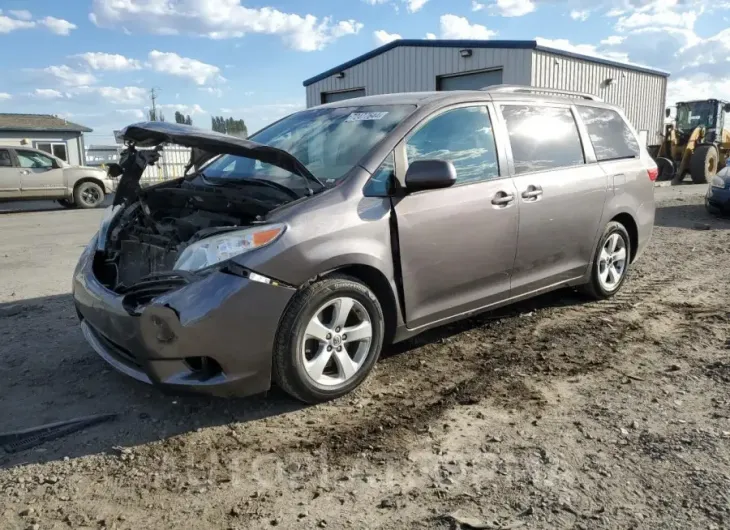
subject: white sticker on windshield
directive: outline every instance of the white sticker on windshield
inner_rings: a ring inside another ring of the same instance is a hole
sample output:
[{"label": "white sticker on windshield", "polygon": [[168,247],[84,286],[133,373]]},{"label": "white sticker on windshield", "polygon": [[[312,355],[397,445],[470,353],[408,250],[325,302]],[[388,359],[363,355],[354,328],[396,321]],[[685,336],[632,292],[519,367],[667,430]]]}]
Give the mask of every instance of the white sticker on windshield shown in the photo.
[{"label": "white sticker on windshield", "polygon": [[386,116],[389,112],[367,112],[363,113],[353,113],[345,120],[346,122],[369,121],[379,120]]}]

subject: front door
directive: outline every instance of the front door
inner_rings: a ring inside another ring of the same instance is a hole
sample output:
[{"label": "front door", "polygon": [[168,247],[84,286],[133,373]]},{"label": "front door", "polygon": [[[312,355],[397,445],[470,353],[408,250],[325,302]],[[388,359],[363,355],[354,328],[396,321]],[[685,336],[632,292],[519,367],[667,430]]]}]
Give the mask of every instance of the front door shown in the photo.
[{"label": "front door", "polygon": [[14,166],[11,152],[7,149],[0,149],[0,198],[15,198],[20,196],[20,175],[17,168]]},{"label": "front door", "polygon": [[584,275],[595,251],[594,247],[605,202],[608,196],[608,178],[598,164],[587,164],[577,123],[571,105],[515,104],[500,104],[501,112],[510,141],[512,166],[520,214],[517,252],[512,278],[512,296],[518,296],[577,278]]},{"label": "front door", "polygon": [[25,197],[58,197],[65,195],[65,186],[63,170],[56,165],[51,157],[37,151],[16,149],[16,155],[18,160],[21,183],[21,195]]},{"label": "front door", "polygon": [[[489,113],[486,106],[468,106],[450,109],[430,118],[405,140],[405,157],[408,162],[421,159],[441,159],[453,161],[457,172],[457,182],[452,188],[418,192],[393,199],[398,233],[407,326],[412,329],[486,306],[509,297],[511,269],[514,261],[518,222],[516,192],[511,178],[500,174],[497,152]],[[398,167],[399,180],[404,181],[404,173]]]}]

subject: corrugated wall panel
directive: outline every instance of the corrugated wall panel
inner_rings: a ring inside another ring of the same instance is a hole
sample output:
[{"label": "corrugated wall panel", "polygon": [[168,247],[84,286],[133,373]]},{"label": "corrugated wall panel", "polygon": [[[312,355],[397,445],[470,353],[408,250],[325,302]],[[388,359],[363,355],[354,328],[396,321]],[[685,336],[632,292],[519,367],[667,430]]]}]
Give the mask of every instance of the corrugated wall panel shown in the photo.
[{"label": "corrugated wall panel", "polygon": [[[629,69],[600,64],[581,59],[571,58],[542,51],[533,51],[533,63],[531,84],[538,87],[553,88],[586,92],[599,96],[607,102],[621,106],[629,119],[637,130],[646,130],[649,143],[658,143],[663,128],[667,78],[659,75],[639,72]],[[617,79],[613,85],[606,85],[605,81],[610,78]]]},{"label": "corrugated wall panel", "polygon": [[346,70],[345,77],[341,79],[331,76],[306,87],[307,107],[321,104],[321,93],[358,88],[365,88],[367,95],[372,95],[397,92],[436,90],[436,80],[438,76],[495,68],[503,68],[503,82],[511,84],[529,84],[532,78],[532,50],[475,48],[472,57],[462,58],[457,48],[419,47],[399,46]]}]

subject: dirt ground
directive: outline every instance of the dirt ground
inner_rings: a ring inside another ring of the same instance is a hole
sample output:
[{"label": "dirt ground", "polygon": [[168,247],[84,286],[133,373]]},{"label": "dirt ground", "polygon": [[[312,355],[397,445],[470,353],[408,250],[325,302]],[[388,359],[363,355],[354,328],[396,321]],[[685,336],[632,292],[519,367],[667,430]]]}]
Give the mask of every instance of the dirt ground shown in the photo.
[{"label": "dirt ground", "polygon": [[326,405],[304,408],[276,391],[258,398],[227,400],[167,395],[113,372],[84,343],[68,291],[74,261],[98,224],[100,212],[52,211],[0,214],[0,432],[102,412],[118,413],[117,419],[19,453],[0,454],[0,529],[95,528],[384,528],[567,528],[730,529],[730,221],[711,218],[705,213],[700,189],[658,190],[657,222],[651,246],[634,268],[622,292],[613,300],[594,304],[567,290],[434,331],[386,350],[370,380],[354,395]]}]

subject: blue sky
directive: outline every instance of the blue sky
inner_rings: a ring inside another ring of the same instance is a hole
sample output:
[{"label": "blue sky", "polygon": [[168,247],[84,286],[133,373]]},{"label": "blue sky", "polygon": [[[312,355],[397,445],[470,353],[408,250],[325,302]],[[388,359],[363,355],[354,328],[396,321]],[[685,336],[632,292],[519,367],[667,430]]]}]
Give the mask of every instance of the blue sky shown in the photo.
[{"label": "blue sky", "polygon": [[251,131],[304,106],[303,80],[395,38],[459,38],[540,39],[546,44],[575,51],[662,68],[672,73],[668,98],[730,97],[730,0],[256,0],[2,0],[0,16],[0,41],[5,75],[0,78],[0,112],[54,113],[95,129],[86,143],[110,142],[112,130],[141,119],[149,104],[148,89],[156,87],[165,116],[171,120],[176,109],[191,115],[195,124],[209,128],[211,114],[244,118]]}]

